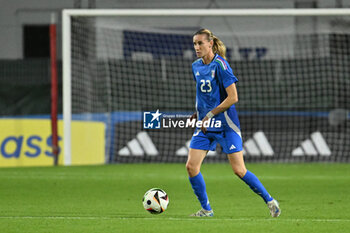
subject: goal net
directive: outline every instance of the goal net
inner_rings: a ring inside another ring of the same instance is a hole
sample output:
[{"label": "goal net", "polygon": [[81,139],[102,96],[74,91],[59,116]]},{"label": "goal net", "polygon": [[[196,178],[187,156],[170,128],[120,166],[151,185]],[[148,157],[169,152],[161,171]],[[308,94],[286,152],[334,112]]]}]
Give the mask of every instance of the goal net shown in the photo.
[{"label": "goal net", "polygon": [[[144,162],[148,161],[179,162],[186,160],[189,143],[195,128],[175,126],[176,122],[185,121],[195,110],[196,89],[192,74],[191,65],[195,58],[192,41],[193,33],[202,28],[208,28],[225,43],[227,50],[227,59],[239,81],[237,85],[239,100],[236,106],[240,118],[245,159],[251,161],[350,161],[350,71],[350,22],[349,11],[328,9],[322,10],[152,10],[64,10],[63,35],[64,90],[65,156],[68,162],[72,145],[69,140],[70,122],[76,120],[104,122],[106,126],[105,137],[106,162]],[[215,151],[208,153],[207,161],[227,160],[219,145]],[[94,135],[84,135],[90,137],[94,141]]]}]

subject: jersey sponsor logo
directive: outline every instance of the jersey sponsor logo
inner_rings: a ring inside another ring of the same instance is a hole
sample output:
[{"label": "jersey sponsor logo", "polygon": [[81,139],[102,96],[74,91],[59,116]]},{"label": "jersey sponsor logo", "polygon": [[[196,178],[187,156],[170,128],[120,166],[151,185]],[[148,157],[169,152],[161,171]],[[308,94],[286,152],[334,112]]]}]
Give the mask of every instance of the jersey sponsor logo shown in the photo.
[{"label": "jersey sponsor logo", "polygon": [[306,156],[304,155],[311,156],[318,156],[316,155],[325,156],[331,156],[331,152],[330,149],[321,133],[318,131],[315,132],[311,134],[311,139],[307,139],[301,142],[301,145],[296,148],[292,151],[292,156]]},{"label": "jersey sponsor logo", "polygon": [[142,131],[137,134],[136,137],[129,141],[126,146],[119,150],[118,153],[121,156],[142,156],[146,155],[151,156],[155,156],[159,155],[159,153],[157,149],[152,140],[146,132]]}]

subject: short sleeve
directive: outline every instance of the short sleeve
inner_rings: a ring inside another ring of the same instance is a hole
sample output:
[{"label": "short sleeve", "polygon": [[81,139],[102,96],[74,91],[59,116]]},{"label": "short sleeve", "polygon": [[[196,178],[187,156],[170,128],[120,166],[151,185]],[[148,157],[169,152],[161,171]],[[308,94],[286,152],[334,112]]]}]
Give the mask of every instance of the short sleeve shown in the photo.
[{"label": "short sleeve", "polygon": [[217,69],[218,69],[217,73],[223,84],[224,88],[226,88],[234,83],[238,82],[238,79],[235,77],[231,68],[227,63],[225,67],[220,66],[219,65]]},{"label": "short sleeve", "polygon": [[194,73],[192,68],[192,75],[195,82],[196,82],[196,78]]},{"label": "short sleeve", "polygon": [[201,59],[198,59],[192,63],[192,75],[195,82],[197,81],[195,73],[196,68],[194,68],[198,65],[198,61],[199,63]]}]

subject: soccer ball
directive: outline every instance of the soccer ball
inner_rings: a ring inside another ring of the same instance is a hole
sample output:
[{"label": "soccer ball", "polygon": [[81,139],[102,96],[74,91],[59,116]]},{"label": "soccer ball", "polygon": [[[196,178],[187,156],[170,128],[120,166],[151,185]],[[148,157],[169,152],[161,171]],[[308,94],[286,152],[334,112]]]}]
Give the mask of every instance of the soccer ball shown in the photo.
[{"label": "soccer ball", "polygon": [[166,193],[166,192],[161,189],[157,188],[152,188],[145,193],[143,199],[143,205],[145,209],[146,210],[152,214],[159,214],[163,212],[167,209],[169,203],[169,199],[167,194]]}]

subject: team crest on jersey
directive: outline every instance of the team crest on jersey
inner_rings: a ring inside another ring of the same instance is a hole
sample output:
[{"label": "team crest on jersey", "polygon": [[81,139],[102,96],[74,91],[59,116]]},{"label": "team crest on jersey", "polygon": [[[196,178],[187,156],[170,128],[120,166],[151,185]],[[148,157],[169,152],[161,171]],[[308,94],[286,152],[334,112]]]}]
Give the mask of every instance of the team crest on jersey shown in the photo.
[{"label": "team crest on jersey", "polygon": [[214,78],[215,76],[215,70],[211,70],[211,78]]}]

